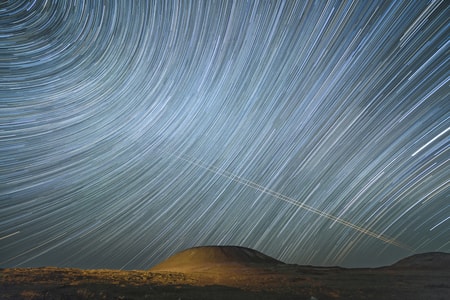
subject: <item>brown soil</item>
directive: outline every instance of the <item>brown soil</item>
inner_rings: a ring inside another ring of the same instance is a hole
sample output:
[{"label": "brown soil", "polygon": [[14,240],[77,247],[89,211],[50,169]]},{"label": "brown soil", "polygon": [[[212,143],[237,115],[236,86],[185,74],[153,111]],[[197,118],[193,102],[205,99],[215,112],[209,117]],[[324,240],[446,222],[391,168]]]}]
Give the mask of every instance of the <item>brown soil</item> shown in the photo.
[{"label": "brown soil", "polygon": [[[430,257],[419,256],[403,264],[401,268],[397,266],[373,269],[353,269],[314,267],[310,266],[287,265],[248,249],[208,249],[198,252],[199,248],[169,259],[167,264],[163,263],[148,271],[90,270],[70,269],[66,268],[0,269],[0,299],[176,299],[303,299],[307,300],[342,299],[432,299],[449,299],[450,291],[450,269],[440,264],[438,269],[426,267]],[[434,265],[439,261],[446,262],[450,254],[431,254]],[[180,259],[185,262],[178,270],[162,270],[161,266],[177,268],[176,262]],[[188,256],[194,257],[190,264],[185,261]],[[414,264],[414,268],[407,267]]]}]

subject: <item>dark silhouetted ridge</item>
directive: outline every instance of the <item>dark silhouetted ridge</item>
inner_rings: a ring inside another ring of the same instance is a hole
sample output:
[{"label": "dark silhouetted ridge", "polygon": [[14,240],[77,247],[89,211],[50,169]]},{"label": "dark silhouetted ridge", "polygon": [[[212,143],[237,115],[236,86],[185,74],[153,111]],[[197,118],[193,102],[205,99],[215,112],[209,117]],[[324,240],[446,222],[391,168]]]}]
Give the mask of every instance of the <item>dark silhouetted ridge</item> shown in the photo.
[{"label": "dark silhouetted ridge", "polygon": [[150,269],[152,271],[162,271],[183,272],[214,268],[241,267],[253,267],[274,265],[283,264],[283,263],[273,258],[255,250],[243,247],[233,246],[203,246],[201,247],[196,247],[185,250],[170,257],[166,260]]},{"label": "dark silhouetted ridge", "polygon": [[404,258],[390,266],[390,268],[413,269],[425,269],[448,270],[450,267],[450,253],[438,252],[429,252],[427,253],[417,254]]}]

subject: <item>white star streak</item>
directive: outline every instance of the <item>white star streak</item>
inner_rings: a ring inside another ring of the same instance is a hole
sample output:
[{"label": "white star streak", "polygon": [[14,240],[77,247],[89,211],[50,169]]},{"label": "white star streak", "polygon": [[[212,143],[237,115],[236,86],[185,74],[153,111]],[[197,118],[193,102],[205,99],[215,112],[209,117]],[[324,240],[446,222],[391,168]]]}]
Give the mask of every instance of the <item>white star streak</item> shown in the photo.
[{"label": "white star streak", "polygon": [[20,233],[20,231],[18,231],[13,233],[0,237],[0,240],[8,238]]},{"label": "white star streak", "polygon": [[[443,131],[437,135],[432,139],[426,143],[426,144],[421,147],[415,152],[411,155],[414,156],[418,153],[424,149],[436,140],[442,136],[449,131],[450,131],[450,126]],[[448,138],[447,140],[450,142],[450,141]]]},{"label": "white star streak", "polygon": [[450,252],[448,221],[450,214],[450,80],[449,1],[405,1],[271,0],[259,1],[85,0],[33,1],[0,1],[0,268],[44,266],[147,269],[177,251],[200,245],[238,245],[253,248],[283,261],[300,264],[355,266],[377,266],[389,264],[410,254],[431,251]]}]

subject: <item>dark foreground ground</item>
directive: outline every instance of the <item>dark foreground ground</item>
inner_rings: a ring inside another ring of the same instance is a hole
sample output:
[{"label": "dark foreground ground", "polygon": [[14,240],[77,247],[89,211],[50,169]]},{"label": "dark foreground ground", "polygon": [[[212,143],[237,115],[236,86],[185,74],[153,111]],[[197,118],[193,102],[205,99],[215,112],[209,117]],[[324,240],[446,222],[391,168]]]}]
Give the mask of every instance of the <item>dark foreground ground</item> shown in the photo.
[{"label": "dark foreground ground", "polygon": [[162,273],[154,273],[147,271],[87,270],[52,268],[18,269],[4,269],[0,271],[0,299],[7,299],[137,299],[253,299],[319,299],[397,299],[450,299],[450,272],[443,270],[437,272],[432,270],[351,269],[305,267],[286,265],[255,272],[251,271],[246,272],[241,270],[241,274],[228,273],[228,275],[213,273],[202,274]]},{"label": "dark foreground ground", "polygon": [[414,255],[388,267],[372,269],[352,269],[315,267],[284,264],[253,250],[237,247],[202,247],[187,250],[170,258],[153,269],[145,271],[87,270],[63,268],[31,268],[0,269],[0,299],[41,299],[50,300],[89,299],[171,299],[179,300],[194,299],[207,299],[258,300],[271,299],[324,300],[331,299],[438,300],[450,300],[450,253],[430,253]]}]

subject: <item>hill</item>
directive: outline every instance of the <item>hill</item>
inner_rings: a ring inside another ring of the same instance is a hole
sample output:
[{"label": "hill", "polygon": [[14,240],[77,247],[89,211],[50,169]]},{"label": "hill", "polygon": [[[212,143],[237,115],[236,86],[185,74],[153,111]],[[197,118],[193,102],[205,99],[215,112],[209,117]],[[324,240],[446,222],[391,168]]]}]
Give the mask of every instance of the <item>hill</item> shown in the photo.
[{"label": "hill", "polygon": [[396,269],[409,269],[432,270],[450,270],[450,253],[438,252],[429,252],[427,253],[416,254],[405,258],[390,266],[389,268]]},{"label": "hill", "polygon": [[202,271],[220,268],[234,268],[265,267],[284,264],[284,263],[255,250],[243,247],[235,246],[203,246],[201,247],[196,247],[185,250],[178,253],[150,269],[153,272],[159,271],[182,272]]}]

